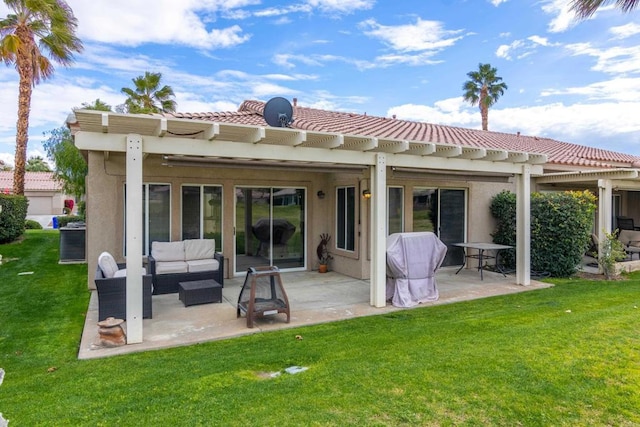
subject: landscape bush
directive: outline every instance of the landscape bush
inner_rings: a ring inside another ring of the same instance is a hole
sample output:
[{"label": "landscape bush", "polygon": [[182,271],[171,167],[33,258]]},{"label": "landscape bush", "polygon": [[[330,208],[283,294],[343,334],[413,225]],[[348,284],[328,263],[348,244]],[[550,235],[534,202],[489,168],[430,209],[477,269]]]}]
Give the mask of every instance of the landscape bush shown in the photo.
[{"label": "landscape bush", "polygon": [[43,229],[42,225],[38,222],[34,220],[28,219],[26,220],[25,221],[25,229]]},{"label": "landscape bush", "polygon": [[0,205],[1,209],[0,216],[0,243],[6,243],[14,241],[24,233],[25,227],[25,222],[28,205],[28,201],[26,197],[20,196],[1,194],[0,197]]},{"label": "landscape bush", "polygon": [[66,215],[62,216],[56,216],[58,225],[59,228],[64,227],[66,227],[69,223],[78,222],[83,222],[85,221],[85,217],[80,215]]},{"label": "landscape bush", "polygon": [[[595,196],[589,191],[580,192],[569,191],[553,193],[531,193],[531,270],[535,273],[547,273],[555,277],[566,277],[575,273],[584,253],[588,249],[593,222],[593,215],[596,209]],[[491,212],[498,222],[496,230],[492,235],[495,243],[516,246],[516,195],[504,190],[492,199]],[[515,267],[515,249],[504,253],[502,260],[506,266]]]}]

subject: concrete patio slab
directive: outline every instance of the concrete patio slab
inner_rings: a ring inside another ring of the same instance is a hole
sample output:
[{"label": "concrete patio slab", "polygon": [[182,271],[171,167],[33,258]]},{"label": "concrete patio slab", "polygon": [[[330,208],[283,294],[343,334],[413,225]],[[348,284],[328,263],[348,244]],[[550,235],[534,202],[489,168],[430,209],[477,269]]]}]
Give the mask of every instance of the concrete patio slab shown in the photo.
[{"label": "concrete patio slab", "polygon": [[[282,273],[282,279],[291,307],[291,323],[285,323],[286,315],[280,314],[254,320],[254,328],[248,328],[246,318],[237,318],[237,302],[245,277],[224,280],[223,302],[184,307],[177,294],[153,295],[153,319],[143,319],[143,342],[112,348],[95,346],[98,338],[98,304],[96,291],[92,292],[79,351],[78,359],[92,359],[143,351],[181,346],[286,328],[290,328],[380,314],[407,309],[394,307],[389,304],[381,309],[369,305],[369,281],[355,279],[332,272],[321,274],[314,271]],[[422,307],[541,289],[553,285],[534,281],[528,287],[516,285],[514,276],[485,271],[483,282],[476,269],[463,269],[459,274],[455,274],[457,267],[447,267],[439,270],[436,280],[440,295],[439,300],[416,306]]]}]

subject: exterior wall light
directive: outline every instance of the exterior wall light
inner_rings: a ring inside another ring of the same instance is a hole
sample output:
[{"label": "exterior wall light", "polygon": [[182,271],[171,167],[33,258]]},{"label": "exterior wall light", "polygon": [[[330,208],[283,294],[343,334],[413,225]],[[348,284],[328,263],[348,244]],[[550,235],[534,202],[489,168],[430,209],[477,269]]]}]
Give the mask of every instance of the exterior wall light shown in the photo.
[{"label": "exterior wall light", "polygon": [[320,199],[324,199],[325,195],[325,193],[321,190],[320,189],[317,193],[317,197]]},{"label": "exterior wall light", "polygon": [[362,191],[362,197],[366,199],[370,199],[371,197],[371,191],[368,189],[366,189]]}]

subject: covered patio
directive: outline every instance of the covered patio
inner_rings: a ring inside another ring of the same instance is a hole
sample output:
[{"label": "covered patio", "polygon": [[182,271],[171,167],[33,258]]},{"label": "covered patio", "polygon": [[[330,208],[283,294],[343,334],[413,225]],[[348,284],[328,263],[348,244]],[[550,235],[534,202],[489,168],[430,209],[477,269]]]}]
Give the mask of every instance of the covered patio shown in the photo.
[{"label": "covered patio", "polygon": [[[222,303],[206,304],[184,307],[177,294],[153,295],[153,319],[144,319],[144,342],[112,348],[97,347],[93,344],[97,341],[98,304],[96,291],[92,291],[79,352],[78,359],[91,359],[151,350],[175,347],[275,330],[349,319],[357,317],[382,314],[407,309],[394,307],[390,303],[381,308],[370,305],[370,281],[353,278],[333,272],[322,274],[314,272],[283,272],[282,279],[291,307],[291,321],[287,325],[285,316],[281,314],[266,317],[256,320],[253,328],[248,328],[245,316],[237,319],[236,308],[239,294],[244,281],[242,276],[225,281]],[[444,267],[437,272],[437,283],[440,296],[437,301],[421,304],[417,308],[535,290],[553,286],[547,283],[532,281],[529,286],[517,285],[515,276],[485,271],[483,281],[475,268],[465,269],[456,274],[457,267]]]},{"label": "covered patio", "polygon": [[[75,110],[77,133],[75,134],[76,147],[88,153],[90,197],[86,205],[89,229],[88,253],[89,271],[94,271],[98,256],[105,249],[117,254],[122,248],[142,248],[146,238],[143,217],[148,210],[145,201],[144,182],[173,183],[176,188],[211,176],[212,171],[226,170],[228,173],[217,178],[223,189],[225,220],[222,226],[223,252],[228,258],[237,254],[235,196],[241,185],[279,187],[281,176],[273,177],[270,184],[255,176],[254,181],[246,181],[245,174],[261,171],[281,174],[304,171],[323,175],[297,177],[301,187],[309,188],[308,194],[324,194],[321,187],[316,187],[317,177],[336,192],[343,187],[360,194],[361,188],[369,191],[369,202],[354,199],[349,231],[356,238],[334,251],[334,269],[351,276],[369,280],[347,279],[363,286],[363,297],[358,299],[370,314],[385,311],[385,249],[387,235],[388,182],[402,185],[401,179],[439,182],[441,186],[458,188],[478,184],[473,200],[484,205],[478,213],[474,213],[471,224],[464,224],[462,235],[456,241],[487,240],[487,209],[484,207],[487,198],[504,188],[514,189],[517,196],[516,275],[510,281],[521,288],[530,284],[529,203],[532,177],[542,174],[547,155],[473,145],[459,145],[445,142],[459,138],[435,136],[428,141],[225,123],[147,115],[122,115],[97,111]],[[143,342],[143,330],[154,327],[142,319],[141,275],[144,260],[143,250],[126,251],[128,343],[140,343],[141,348],[148,344]],[[304,219],[309,236],[326,229],[338,228],[326,219],[334,216],[332,211],[311,197],[310,210],[316,213]],[[174,215],[166,214],[171,218],[179,218],[179,197],[168,197],[168,209],[174,199]],[[301,254],[312,254],[316,243],[307,237]],[[125,232],[121,242],[109,226],[117,227],[124,222]],[[234,286],[226,286],[224,297],[235,305]],[[208,173],[198,177],[189,174],[201,167]],[[178,227],[169,240],[179,240]],[[152,341],[151,333],[144,333],[145,341]],[[308,271],[313,268],[309,261],[302,267]],[[125,209],[120,205],[124,199],[129,201]],[[235,176],[228,171],[241,171]],[[355,212],[361,212],[357,222]]]}]

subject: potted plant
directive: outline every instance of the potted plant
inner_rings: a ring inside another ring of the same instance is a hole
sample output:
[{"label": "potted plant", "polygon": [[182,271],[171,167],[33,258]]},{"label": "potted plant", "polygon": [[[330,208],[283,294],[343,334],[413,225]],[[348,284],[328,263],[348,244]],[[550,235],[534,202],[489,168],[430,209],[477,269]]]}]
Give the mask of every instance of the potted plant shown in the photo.
[{"label": "potted plant", "polygon": [[331,236],[327,233],[322,233],[320,236],[320,242],[317,248],[317,252],[319,263],[319,273],[326,273],[328,269],[328,264],[329,260],[333,259],[333,258],[328,251],[328,244],[331,238]]}]

